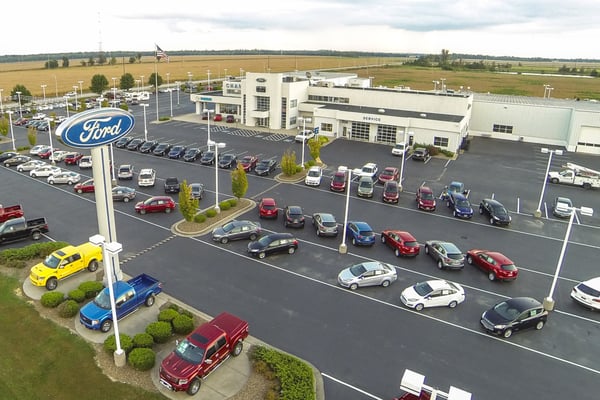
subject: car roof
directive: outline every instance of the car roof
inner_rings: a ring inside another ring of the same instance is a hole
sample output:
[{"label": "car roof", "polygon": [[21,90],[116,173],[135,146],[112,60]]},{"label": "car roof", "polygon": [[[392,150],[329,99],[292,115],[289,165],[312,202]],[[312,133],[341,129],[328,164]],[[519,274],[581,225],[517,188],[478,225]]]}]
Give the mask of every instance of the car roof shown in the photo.
[{"label": "car roof", "polygon": [[140,174],[148,173],[152,173],[153,171],[153,169],[149,168],[143,168],[145,169],[141,169]]},{"label": "car roof", "polygon": [[511,306],[516,309],[520,312],[533,308],[542,307],[542,304],[537,300],[533,298],[529,297],[515,297],[517,298],[512,298],[505,301]]},{"label": "car roof", "polygon": [[420,186],[419,189],[421,192],[433,193],[432,189],[430,187],[426,186]]},{"label": "car roof", "polygon": [[454,243],[450,242],[438,241],[437,243],[441,246],[445,248],[449,253],[455,253],[453,252],[462,253],[460,250]]},{"label": "car roof", "polygon": [[153,196],[148,199],[149,200],[166,200],[173,201],[173,199],[171,197],[167,196]]},{"label": "car roof", "polygon": [[290,212],[291,213],[298,214],[302,214],[303,212],[302,208],[299,206],[287,206],[287,208]]},{"label": "car roof", "polygon": [[464,194],[457,192],[451,192],[451,194],[450,195],[457,199],[463,199],[467,200],[467,198]]},{"label": "car roof", "polygon": [[583,284],[597,290],[600,290],[600,277],[595,277],[597,278],[594,278],[581,282]]},{"label": "car roof", "polygon": [[360,264],[364,265],[363,266],[367,271],[378,270],[385,268],[386,263],[382,263],[378,261],[367,261]]},{"label": "car roof", "polygon": [[260,201],[264,204],[272,204],[272,205],[276,204],[275,200],[272,198],[264,198]]},{"label": "car roof", "polygon": [[487,203],[496,206],[500,206],[504,207],[498,200],[492,199],[482,199]]},{"label": "car roof", "polygon": [[416,238],[410,233],[406,231],[392,230],[387,230],[383,232],[393,233],[397,235],[406,241],[416,241]]},{"label": "car roof", "polygon": [[398,186],[398,182],[397,182],[393,180],[389,180],[384,183],[384,187],[391,186]]},{"label": "car roof", "polygon": [[356,225],[358,229],[363,230],[372,230],[368,223],[361,221],[349,221],[349,223],[352,223]]},{"label": "car roof", "polygon": [[294,236],[290,233],[272,233],[264,236],[271,238],[269,239],[275,240],[285,238],[294,238]]},{"label": "car roof", "polygon": [[322,221],[327,222],[335,222],[335,217],[330,213],[315,213],[315,215],[319,215],[320,216]]},{"label": "car roof", "polygon": [[436,280],[430,280],[425,282],[434,290],[444,289],[449,288],[453,288],[453,285],[449,283],[449,282],[445,280],[438,279]]},{"label": "car roof", "polygon": [[314,171],[320,171],[321,169],[321,167],[317,166],[311,166],[309,169],[309,171],[313,170]]}]

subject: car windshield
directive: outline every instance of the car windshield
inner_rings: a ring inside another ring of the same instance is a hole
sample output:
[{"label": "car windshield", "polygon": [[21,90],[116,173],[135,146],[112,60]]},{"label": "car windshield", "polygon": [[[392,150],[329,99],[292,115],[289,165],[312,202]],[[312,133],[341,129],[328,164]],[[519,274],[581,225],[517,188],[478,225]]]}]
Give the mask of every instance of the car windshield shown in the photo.
[{"label": "car windshield", "polygon": [[361,181],[359,186],[363,188],[370,188],[372,186],[372,182],[371,182],[367,180],[362,180],[364,181]]},{"label": "car windshield", "polygon": [[420,282],[422,283],[418,283],[413,287],[416,293],[423,297],[424,296],[428,295],[432,290],[431,286],[426,282]]},{"label": "car windshield", "polygon": [[385,176],[390,176],[394,175],[395,171],[392,169],[385,169],[382,174]]},{"label": "car windshield", "polygon": [[434,198],[433,194],[430,192],[422,192],[421,194],[421,198],[425,200],[433,200]]},{"label": "car windshield", "polygon": [[228,232],[232,230],[235,226],[236,225],[232,222],[225,224],[222,228],[224,232]]},{"label": "car windshield", "polygon": [[185,339],[180,342],[177,345],[175,352],[178,356],[187,361],[193,364],[198,364],[202,361],[204,354],[204,350],[196,346],[187,339]]},{"label": "car windshield", "polygon": [[410,247],[419,247],[419,245],[417,241],[407,241],[403,244],[405,244],[405,246]]},{"label": "car windshield", "polygon": [[335,227],[337,225],[335,221],[323,221],[322,224],[323,226],[328,227]]},{"label": "car windshield", "polygon": [[358,264],[350,267],[349,270],[353,276],[359,276],[366,272],[366,269],[363,264]]},{"label": "car windshield", "polygon": [[386,192],[389,193],[393,193],[397,192],[397,188],[396,185],[392,184],[388,184],[386,187]]},{"label": "car windshield", "polygon": [[103,290],[98,293],[93,302],[99,307],[103,309],[110,309],[111,305],[110,304],[110,295],[108,291]]},{"label": "car windshield", "polygon": [[129,167],[121,167],[119,170],[120,173],[125,173],[129,172]]},{"label": "car windshield", "polygon": [[209,151],[205,153],[204,158],[210,158],[214,157],[214,152],[210,151]]},{"label": "car windshield", "polygon": [[493,205],[492,207],[496,215],[503,216],[507,215],[507,211],[506,210],[503,206],[499,205]]},{"label": "car windshield", "polygon": [[503,318],[511,321],[515,319],[520,315],[520,311],[515,308],[511,307],[511,305],[507,302],[503,302],[498,304],[494,307],[494,311]]},{"label": "car windshield", "polygon": [[272,239],[268,236],[262,236],[258,241],[258,243],[262,246],[267,246],[271,243]]},{"label": "car windshield", "polygon": [[501,265],[502,270],[509,271],[516,271],[517,269],[517,267],[513,264],[505,264]]},{"label": "car windshield", "polygon": [[151,179],[152,177],[152,175],[150,174],[141,174],[140,177],[142,179]]},{"label": "car windshield", "polygon": [[60,259],[56,257],[52,254],[48,255],[50,256],[47,256],[43,263],[46,266],[55,270],[60,262]]},{"label": "car windshield", "polygon": [[464,199],[457,199],[456,203],[458,207],[465,208],[469,208],[470,206],[470,204],[468,200]]},{"label": "car windshield", "polygon": [[345,180],[345,176],[343,175],[334,175],[333,180],[335,182],[344,182]]},{"label": "car windshield", "polygon": [[315,170],[309,170],[308,175],[308,176],[313,177],[319,177],[319,171]]}]

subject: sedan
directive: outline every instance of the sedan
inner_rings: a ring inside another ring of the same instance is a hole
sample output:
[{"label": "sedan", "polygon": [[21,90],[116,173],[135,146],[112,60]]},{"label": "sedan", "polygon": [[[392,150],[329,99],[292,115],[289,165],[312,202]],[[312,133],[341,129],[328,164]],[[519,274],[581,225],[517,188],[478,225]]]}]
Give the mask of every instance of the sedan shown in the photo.
[{"label": "sedan", "polygon": [[378,181],[378,182],[383,183],[382,184],[388,181],[399,181],[399,172],[398,168],[392,167],[387,167],[379,174]]},{"label": "sedan", "polygon": [[278,208],[276,203],[273,198],[262,198],[259,203],[259,218],[272,218],[276,219],[278,216]]},{"label": "sedan", "polygon": [[136,190],[133,188],[122,186],[117,186],[112,189],[112,195],[113,201],[119,201],[128,202],[136,197]]},{"label": "sedan", "polygon": [[70,171],[64,171],[57,174],[48,176],[47,182],[51,184],[65,184],[72,185],[78,183],[81,179],[80,174]]},{"label": "sedan", "polygon": [[202,155],[200,159],[200,163],[204,165],[213,165],[215,162],[215,152],[213,151],[207,151]]},{"label": "sedan", "polygon": [[555,197],[553,204],[552,213],[555,217],[562,218],[569,218],[571,215],[573,209],[573,205],[572,201],[568,198],[564,197]]},{"label": "sedan", "polygon": [[237,156],[234,154],[228,153],[219,158],[218,164],[220,168],[227,168],[225,169],[235,168],[237,164]]},{"label": "sedan", "polygon": [[398,182],[394,181],[385,181],[382,196],[382,201],[386,203],[398,203],[399,199],[399,186]]},{"label": "sedan", "polygon": [[124,136],[116,141],[114,145],[117,148],[126,148],[126,147],[133,138],[126,136]]},{"label": "sedan", "polygon": [[445,307],[454,308],[465,300],[465,292],[463,287],[459,284],[443,280],[431,280],[429,281],[421,282],[405,289],[402,293],[400,299],[403,304],[408,307],[420,311],[425,308],[430,307]]},{"label": "sedan", "polygon": [[144,139],[140,138],[134,138],[127,144],[126,148],[131,151],[136,151],[140,149],[140,148],[144,143],[145,142]]},{"label": "sedan", "polygon": [[16,168],[18,172],[30,171],[32,170],[40,167],[46,165],[46,163],[40,160],[30,160],[30,161],[20,164]]},{"label": "sedan", "polygon": [[277,163],[278,162],[274,159],[267,159],[265,160],[261,160],[257,165],[254,170],[255,174],[261,176],[271,175],[269,174],[274,171],[275,171]]},{"label": "sedan", "polygon": [[159,143],[152,152],[153,155],[160,156],[164,156],[170,152],[172,145],[168,143]]},{"label": "sedan", "polygon": [[42,159],[49,159],[51,156],[53,152],[59,151],[58,147],[53,149],[49,147],[44,151],[40,151],[37,155]]},{"label": "sedan", "polygon": [[31,157],[26,155],[16,155],[16,156],[6,159],[3,163],[5,167],[9,167],[18,165],[31,161]]},{"label": "sedan", "polygon": [[295,136],[295,142],[302,143],[304,143],[309,140],[313,138],[315,135],[314,131],[310,130],[305,130]]},{"label": "sedan", "polygon": [[10,151],[8,152],[4,152],[0,154],[0,162],[4,162],[4,161],[14,157],[20,155],[19,153]]},{"label": "sedan", "polygon": [[189,185],[190,189],[190,196],[192,199],[196,199],[200,200],[203,198],[205,190],[204,185],[201,183],[193,183]]},{"label": "sedan", "polygon": [[182,158],[186,151],[187,150],[185,146],[181,145],[177,145],[172,147],[168,154],[168,157],[172,159],[177,159]]},{"label": "sedan", "polygon": [[91,179],[86,180],[86,181],[78,183],[74,186],[74,191],[80,194],[82,193],[86,193],[95,192],[94,181],[95,180]]},{"label": "sedan", "polygon": [[38,155],[40,152],[45,151],[50,149],[50,146],[46,145],[36,145],[32,147],[29,152],[30,155]]},{"label": "sedan", "polygon": [[490,224],[497,225],[502,225],[506,226],[510,224],[511,218],[507,210],[501,203],[496,200],[492,199],[483,199],[479,206],[479,213],[483,215],[485,214],[489,219]]},{"label": "sedan", "polygon": [[30,172],[30,176],[35,178],[38,177],[48,177],[52,175],[60,173],[63,170],[59,167],[48,165],[47,164],[31,170]]},{"label": "sedan", "polygon": [[78,152],[69,152],[69,153],[65,155],[64,160],[65,165],[77,165],[80,160],[83,156],[84,155]]},{"label": "sedan", "polygon": [[203,153],[201,149],[196,147],[194,147],[188,149],[183,156],[183,160],[187,162],[191,162],[195,161],[201,157],[202,157]]},{"label": "sedan", "polygon": [[252,155],[248,155],[243,157],[240,161],[240,163],[246,172],[249,172],[253,170],[256,166],[258,162],[258,158]]},{"label": "sedan", "polygon": [[153,196],[142,202],[138,202],[135,206],[135,212],[142,214],[160,212],[169,213],[175,209],[176,205],[174,201],[171,197],[165,196]]},{"label": "sedan", "polygon": [[139,151],[141,153],[152,153],[158,144],[158,141],[154,140],[148,140],[150,141],[146,141],[140,146]]},{"label": "sedan", "polygon": [[212,239],[224,244],[233,240],[242,240],[247,239],[254,241],[261,235],[261,224],[246,220],[239,221],[235,220],[230,222],[229,222],[222,226],[214,229],[212,233]]},{"label": "sedan", "polygon": [[50,161],[59,162],[64,161],[64,160],[69,153],[68,151],[60,150],[56,151],[54,151],[52,155],[49,158]]},{"label": "sedan", "polygon": [[464,254],[454,243],[436,240],[430,240],[425,242],[425,253],[431,256],[436,262],[439,269],[447,268],[452,269],[460,269],[464,268]]},{"label": "sedan", "polygon": [[298,240],[292,235],[288,233],[276,233],[272,234],[266,235],[255,241],[250,242],[247,249],[248,253],[261,259],[266,257],[266,255],[283,252],[290,254],[294,254],[298,247]]},{"label": "sedan", "polygon": [[384,230],[381,234],[381,242],[394,250],[395,257],[406,256],[416,257],[420,252],[420,245],[412,234],[406,231],[394,230]]},{"label": "sedan", "polygon": [[482,314],[480,322],[488,332],[508,338],[516,331],[531,328],[538,330],[542,329],[547,321],[548,311],[544,309],[543,305],[535,299],[527,297],[516,297],[500,302]]},{"label": "sedan", "polygon": [[360,287],[373,286],[380,286],[387,287],[393,282],[397,280],[397,275],[396,268],[389,264],[376,261],[366,261],[361,263],[349,266],[340,272],[338,276],[338,282],[341,286],[351,290],[355,290]]},{"label": "sedan", "polygon": [[518,273],[518,269],[510,259],[501,253],[492,251],[472,249],[467,252],[466,260],[469,265],[475,265],[487,273],[490,281],[498,280],[509,281],[516,280]]},{"label": "sedan", "polygon": [[300,228],[304,228],[305,223],[305,219],[302,208],[299,206],[286,206],[284,209],[284,223],[286,227]]},{"label": "sedan", "polygon": [[370,226],[366,222],[356,221],[349,221],[346,227],[346,231],[347,235],[351,238],[352,244],[355,246],[363,245],[364,246],[373,246],[375,243],[375,236],[374,232]]},{"label": "sedan", "polygon": [[335,218],[332,214],[328,213],[316,213],[312,215],[312,223],[316,230],[317,236],[332,236],[336,237],[338,234],[338,225]]},{"label": "sedan", "polygon": [[575,301],[592,310],[600,310],[600,276],[592,279],[582,282],[578,284],[572,289],[571,294],[571,298]]}]

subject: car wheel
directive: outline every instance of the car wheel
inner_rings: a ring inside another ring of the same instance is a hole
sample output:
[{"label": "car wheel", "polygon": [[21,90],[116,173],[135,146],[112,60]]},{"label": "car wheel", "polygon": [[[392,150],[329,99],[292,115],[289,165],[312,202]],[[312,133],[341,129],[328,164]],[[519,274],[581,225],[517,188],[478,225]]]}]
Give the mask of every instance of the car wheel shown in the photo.
[{"label": "car wheel", "polygon": [[355,247],[357,244],[356,240],[354,237],[352,240],[352,243]]},{"label": "car wheel", "polygon": [[481,207],[479,207],[479,214],[483,214],[483,208]]},{"label": "car wheel", "polygon": [[426,244],[425,249],[425,253],[428,254],[429,254],[429,248]]},{"label": "car wheel", "polygon": [[77,192],[77,193],[82,194],[83,192],[83,190],[82,189],[78,189]]},{"label": "car wheel", "polygon": [[395,253],[394,251],[396,257],[400,257],[401,255],[401,254],[399,250],[400,249],[395,249]]},{"label": "car wheel", "polygon": [[220,242],[223,244],[224,244],[228,243],[229,239],[226,237],[222,237],[224,238],[221,238]]},{"label": "car wheel", "polygon": [[260,252],[262,253],[259,253],[258,257],[261,259],[264,259],[266,255],[265,252]]},{"label": "car wheel", "polygon": [[36,178],[37,178],[37,175],[35,174],[31,174],[31,177]]},{"label": "car wheel", "polygon": [[42,234],[40,233],[42,232],[36,231],[32,233],[32,240],[37,240],[41,239]]},{"label": "car wheel", "polygon": [[75,182],[71,181],[67,181],[68,186],[69,185],[71,185]]},{"label": "car wheel", "polygon": [[236,357],[240,355],[243,349],[243,342],[240,340],[238,340],[233,348],[232,352],[231,353],[232,356]]},{"label": "car wheel", "polygon": [[494,219],[492,218],[490,218],[489,221],[491,225],[494,225]]},{"label": "car wheel", "polygon": [[356,290],[358,288],[358,284],[354,283],[350,285],[349,288],[351,290]]},{"label": "car wheel", "polygon": [[451,202],[447,201],[446,202],[447,207],[450,207],[450,203]]},{"label": "car wheel", "polygon": [[49,182],[52,186],[54,184],[54,180],[50,180]]},{"label": "car wheel", "polygon": [[384,280],[381,285],[383,287],[388,287],[390,285],[390,281],[388,280]]},{"label": "car wheel", "polygon": [[170,208],[166,208],[165,211],[166,214],[171,213],[172,209]]},{"label": "car wheel", "polygon": [[10,164],[9,163],[5,163],[5,167],[10,167]]},{"label": "car wheel", "polygon": [[201,384],[202,381],[198,378],[194,378],[190,384],[186,392],[187,392],[188,395],[193,396],[199,391]]},{"label": "car wheel", "polygon": [[384,235],[381,235],[381,242],[384,243],[386,242],[386,239]]},{"label": "car wheel", "polygon": [[101,325],[100,329],[101,331],[101,332],[105,333],[110,331],[112,327],[112,321],[110,320],[105,320]]},{"label": "car wheel", "polygon": [[147,307],[151,307],[153,306],[155,302],[155,298],[154,295],[150,294],[145,300],[145,304]]},{"label": "car wheel", "polygon": [[512,336],[512,329],[507,329],[502,333],[504,334],[502,334],[504,338],[508,338]]},{"label": "car wheel", "polygon": [[545,322],[541,320],[536,324],[535,328],[536,330],[540,330],[544,327],[545,323]]},{"label": "car wheel", "polygon": [[146,210],[142,209],[141,211],[140,209],[140,214],[145,215],[146,214]]},{"label": "car wheel", "polygon": [[98,261],[94,260],[91,260],[87,267],[88,271],[92,272],[96,272],[98,269]]},{"label": "car wheel", "polygon": [[416,305],[415,305],[414,309],[417,311],[422,311],[424,309],[424,305],[420,303]]},{"label": "car wheel", "polygon": [[473,261],[474,262],[472,257],[473,256],[469,255],[467,257],[467,262],[469,265],[473,265]]},{"label": "car wheel", "polygon": [[453,211],[453,216],[456,217],[458,216],[456,211]]},{"label": "car wheel", "polygon": [[254,233],[252,234],[251,234],[249,238],[251,241],[255,241],[257,239],[257,235]]},{"label": "car wheel", "polygon": [[296,249],[294,247],[290,247],[288,250],[289,255],[290,254],[294,254]]},{"label": "car wheel", "polygon": [[488,275],[488,279],[491,281],[494,281],[496,278],[495,274],[492,272],[491,271]]},{"label": "car wheel", "polygon": [[457,301],[451,301],[448,306],[450,308],[455,308],[457,305]]},{"label": "car wheel", "polygon": [[438,260],[437,265],[437,266],[439,269],[443,269],[443,265],[442,260]]},{"label": "car wheel", "polygon": [[55,289],[58,285],[58,282],[56,278],[53,277],[48,279],[45,286],[47,290],[51,291]]},{"label": "car wheel", "polygon": [[21,168],[17,168],[18,173],[19,172],[23,172],[23,169]]},{"label": "car wheel", "polygon": [[127,201],[128,203],[130,199],[126,197],[124,197],[123,200],[123,202],[127,203]]}]

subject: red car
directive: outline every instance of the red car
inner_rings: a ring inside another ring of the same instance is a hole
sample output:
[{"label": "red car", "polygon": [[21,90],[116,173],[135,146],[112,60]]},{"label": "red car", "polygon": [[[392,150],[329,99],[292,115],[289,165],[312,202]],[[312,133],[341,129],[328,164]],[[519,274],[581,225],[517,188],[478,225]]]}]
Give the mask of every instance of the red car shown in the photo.
[{"label": "red car", "polygon": [[427,211],[435,211],[436,207],[436,201],[432,189],[426,186],[422,186],[417,189],[416,196],[416,200],[418,208]]},{"label": "red car", "polygon": [[508,281],[515,280],[518,275],[518,269],[512,261],[501,253],[492,251],[473,249],[468,251],[466,259],[468,264],[477,266],[485,272],[488,273],[488,277],[490,281],[499,280]]},{"label": "red car", "polygon": [[346,172],[342,171],[338,171],[336,172],[335,172],[331,180],[330,186],[330,190],[333,191],[340,192],[344,192],[346,188]]},{"label": "red car", "polygon": [[214,121],[222,121],[222,119],[223,119],[221,114],[215,114],[214,117]]},{"label": "red car", "polygon": [[41,159],[49,159],[53,152],[59,151],[58,147],[53,150],[49,148],[48,149],[44,151],[37,154]]},{"label": "red car", "polygon": [[397,181],[391,180],[385,182],[382,194],[382,201],[388,203],[398,203],[399,199],[399,185]]},{"label": "red car", "polygon": [[153,196],[142,202],[138,202],[135,206],[135,212],[142,214],[160,212],[169,213],[175,209],[176,205],[174,201],[171,197],[167,196]]},{"label": "red car", "polygon": [[389,247],[394,250],[396,257],[405,256],[417,256],[420,252],[420,245],[411,233],[405,231],[393,230],[384,230],[381,234],[381,242],[385,244]]},{"label": "red car", "polygon": [[276,203],[273,198],[263,198],[259,203],[259,218],[278,218],[278,208]]},{"label": "red car", "polygon": [[15,120],[13,124],[17,126],[24,126],[29,120],[26,118],[17,118],[19,119]]},{"label": "red car", "polygon": [[399,181],[399,172],[398,168],[392,167],[386,167],[380,174],[378,178],[379,183],[384,183],[387,181]]},{"label": "red car", "polygon": [[88,180],[78,183],[74,186],[74,191],[79,194],[83,193],[87,193],[94,192],[95,190],[94,183],[93,179],[88,179]]},{"label": "red car", "polygon": [[244,156],[239,162],[243,167],[246,172],[249,172],[255,168],[257,164],[258,160],[259,159],[255,156],[247,155],[249,156]]},{"label": "red car", "polygon": [[83,154],[76,152],[71,152],[66,155],[64,159],[64,163],[67,165],[77,165],[79,161],[83,156]]}]

